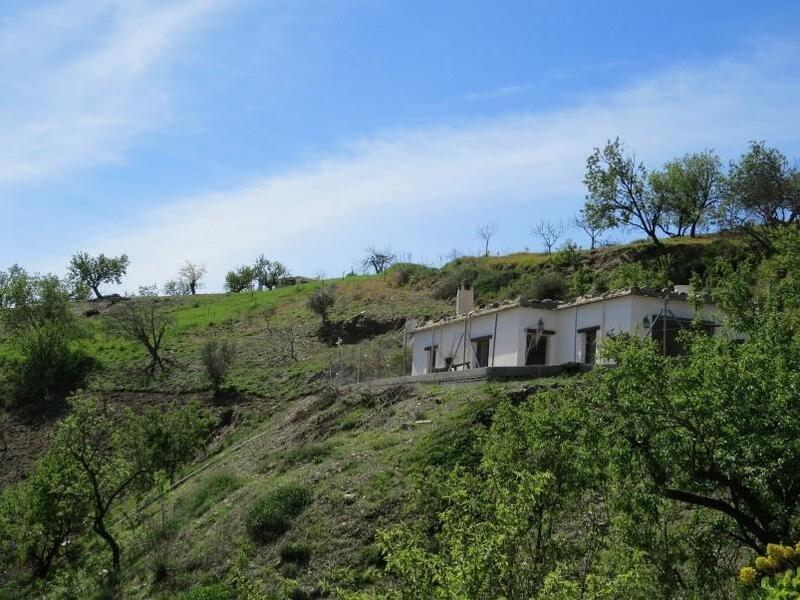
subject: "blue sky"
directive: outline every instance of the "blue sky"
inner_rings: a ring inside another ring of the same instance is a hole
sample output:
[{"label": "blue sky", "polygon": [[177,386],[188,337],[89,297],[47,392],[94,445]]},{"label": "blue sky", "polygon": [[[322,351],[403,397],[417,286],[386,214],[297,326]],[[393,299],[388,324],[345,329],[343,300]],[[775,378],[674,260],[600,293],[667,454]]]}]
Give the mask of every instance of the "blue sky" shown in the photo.
[{"label": "blue sky", "polygon": [[186,258],[209,267],[208,290],[219,290],[225,270],[263,253],[283,260],[295,273],[337,275],[351,268],[368,244],[386,245],[417,260],[436,262],[453,250],[476,252],[475,226],[491,222],[499,226],[493,249],[507,251],[539,247],[529,230],[540,217],[569,219],[582,204],[584,160],[593,147],[618,134],[651,167],[685,152],[714,148],[727,160],[741,153],[750,139],[763,139],[800,159],[800,70],[800,5],[796,2],[571,2],[495,1],[431,2],[375,0],[199,0],[169,1],[58,0],[4,2],[0,11],[0,125],[4,133],[0,156],[0,268],[18,262],[34,270],[63,272],[72,251],[128,253],[133,261],[125,288],[166,281]]}]

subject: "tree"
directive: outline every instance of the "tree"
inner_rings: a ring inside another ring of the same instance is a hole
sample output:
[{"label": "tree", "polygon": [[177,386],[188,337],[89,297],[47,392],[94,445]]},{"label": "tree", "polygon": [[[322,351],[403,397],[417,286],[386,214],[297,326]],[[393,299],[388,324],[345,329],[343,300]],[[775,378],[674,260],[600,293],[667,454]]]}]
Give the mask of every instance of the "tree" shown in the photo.
[{"label": "tree", "polygon": [[186,288],[191,295],[195,295],[198,288],[202,285],[201,281],[204,277],[207,271],[205,266],[199,265],[186,261],[179,271],[178,280],[182,286]]},{"label": "tree", "polygon": [[39,404],[43,401],[63,400],[70,392],[81,385],[92,365],[92,359],[75,344],[82,332],[69,305],[69,291],[64,283],[53,275],[31,275],[16,264],[4,274],[0,297],[0,328],[9,334],[13,345],[19,353],[20,360],[12,362],[12,381],[15,399],[26,406]]},{"label": "tree", "polygon": [[476,232],[476,237],[484,242],[484,256],[489,256],[489,244],[492,237],[496,234],[498,229],[496,224],[485,224],[477,227]]},{"label": "tree", "polygon": [[236,356],[236,349],[234,345],[227,341],[218,342],[217,340],[212,339],[207,341],[202,350],[202,361],[207,375],[212,385],[214,392],[218,393],[225,381],[228,372]]},{"label": "tree", "polygon": [[237,269],[229,271],[226,275],[224,287],[228,291],[234,293],[240,293],[244,291],[252,289],[254,281],[256,277],[253,267],[244,264]]},{"label": "tree", "polygon": [[121,549],[116,536],[110,529],[109,518],[116,506],[126,497],[151,489],[158,472],[174,472],[177,464],[185,462],[208,436],[209,416],[195,407],[165,415],[158,411],[151,411],[140,417],[127,410],[121,417],[110,414],[108,407],[91,397],[81,395],[72,398],[72,412],[59,424],[49,453],[68,459],[78,474],[76,484],[89,505],[89,518],[93,530],[107,545],[112,555],[112,563],[115,573],[119,571],[121,563]]},{"label": "tree", "polygon": [[[689,335],[685,342],[690,352],[680,363],[663,356],[652,341],[621,337],[605,342],[604,355],[618,367],[603,374],[595,401],[603,405],[611,418],[609,434],[620,442],[618,469],[635,474],[640,468],[660,496],[717,515],[731,538],[752,549],[763,551],[768,543],[795,539],[798,534],[796,517],[800,504],[800,417],[793,409],[800,380],[796,365],[800,359],[800,312],[797,299],[800,280],[791,276],[787,281],[770,285],[765,297],[748,301],[740,310],[752,312],[749,320],[735,320],[747,337],[736,345],[723,336],[713,338],[700,334]],[[741,304],[741,294],[728,295],[731,288],[724,288],[723,294]]]},{"label": "tree", "polygon": [[181,407],[174,406],[167,410],[149,410],[132,422],[133,434],[142,440],[141,445],[147,449],[149,463],[151,470],[164,472],[172,485],[179,468],[190,461],[206,444],[216,424],[216,419],[210,411],[204,408],[195,400]]},{"label": "tree", "polygon": [[163,374],[166,370],[165,360],[162,354],[162,347],[165,336],[172,321],[169,316],[160,309],[158,298],[136,298],[118,304],[107,318],[107,325],[109,332],[142,344],[148,353],[150,360],[147,370],[152,376],[157,365]]},{"label": "tree", "polygon": [[270,261],[262,254],[256,260],[253,268],[254,276],[258,286],[258,290],[275,288],[280,284],[282,279],[288,275],[289,271],[280,261]]},{"label": "tree", "polygon": [[365,270],[373,269],[376,274],[383,273],[395,260],[395,256],[389,248],[378,249],[374,246],[371,246],[366,249],[367,255],[362,259],[361,264],[362,268]]},{"label": "tree", "polygon": [[44,578],[49,574],[54,563],[70,539],[81,534],[85,528],[89,513],[88,498],[82,493],[78,484],[80,473],[73,462],[65,455],[48,451],[36,464],[31,474],[24,482],[6,489],[0,496],[0,562],[22,562],[31,564],[34,577]]},{"label": "tree", "polygon": [[72,258],[68,270],[70,279],[77,283],[83,284],[89,287],[98,299],[104,298],[98,288],[105,283],[113,283],[120,284],[122,277],[126,274],[129,263],[128,257],[124,254],[118,257],[107,257],[102,253],[94,257],[85,252],[78,252]]},{"label": "tree", "polygon": [[532,230],[532,234],[540,239],[545,247],[548,255],[552,253],[552,248],[556,245],[559,239],[563,236],[567,229],[566,225],[561,221],[554,221],[547,219],[541,218]]},{"label": "tree", "polygon": [[666,163],[662,170],[653,172],[650,176],[650,185],[657,202],[664,207],[663,219],[659,226],[667,235],[676,236],[689,235],[695,237],[698,229],[711,222],[716,213],[716,208],[722,197],[726,184],[719,157],[712,151],[705,151],[701,153],[688,154],[681,158]]},{"label": "tree", "polygon": [[613,226],[631,226],[642,230],[655,244],[659,246],[658,232],[663,216],[664,208],[659,197],[653,194],[645,167],[632,156],[624,156],[624,146],[618,138],[613,141],[608,141],[603,149],[596,148],[588,158],[584,180],[588,193],[584,210],[585,216],[594,222],[609,223]]},{"label": "tree", "polygon": [[311,295],[307,302],[307,307],[321,318],[323,327],[327,322],[328,313],[335,303],[335,293],[329,288],[324,287]]},{"label": "tree", "polygon": [[590,249],[594,250],[600,241],[603,233],[611,227],[610,222],[595,218],[589,218],[585,209],[581,209],[579,216],[575,217],[574,221],[574,225],[585,233],[589,239],[590,243]]},{"label": "tree", "polygon": [[789,165],[787,159],[778,149],[767,147],[763,141],[750,143],[750,149],[738,160],[730,164],[727,195],[723,203],[721,220],[724,226],[742,229],[764,246],[770,247],[769,236],[770,232],[783,225],[797,222],[800,214],[800,172]]}]

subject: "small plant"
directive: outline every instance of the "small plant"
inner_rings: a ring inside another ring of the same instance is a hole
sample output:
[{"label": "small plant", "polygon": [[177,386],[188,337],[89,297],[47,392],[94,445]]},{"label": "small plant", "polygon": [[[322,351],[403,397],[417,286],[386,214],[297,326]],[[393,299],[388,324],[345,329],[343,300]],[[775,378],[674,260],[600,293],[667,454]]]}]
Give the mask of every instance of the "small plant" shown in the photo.
[{"label": "small plant", "polygon": [[208,340],[202,350],[202,360],[206,373],[212,385],[214,392],[218,393],[224,383],[230,368],[232,365],[236,355],[236,348],[232,343],[225,341],[219,342],[215,340]]},{"label": "small plant", "polygon": [[238,597],[234,589],[224,582],[215,584],[196,587],[180,596],[181,600],[233,600]]},{"label": "small plant", "polygon": [[286,563],[291,563],[299,565],[307,565],[310,560],[311,555],[311,551],[307,544],[300,542],[288,542],[281,547],[279,555],[282,561]]},{"label": "small plant", "polygon": [[256,500],[250,508],[247,517],[247,528],[254,540],[263,543],[267,543],[277,538],[288,530],[291,523],[291,519],[299,515],[312,499],[310,491],[298,484],[286,484],[270,490]]},{"label": "small plant", "polygon": [[307,307],[321,318],[323,327],[327,322],[328,315],[335,302],[335,296],[333,290],[329,288],[322,288],[310,296],[307,303]]}]

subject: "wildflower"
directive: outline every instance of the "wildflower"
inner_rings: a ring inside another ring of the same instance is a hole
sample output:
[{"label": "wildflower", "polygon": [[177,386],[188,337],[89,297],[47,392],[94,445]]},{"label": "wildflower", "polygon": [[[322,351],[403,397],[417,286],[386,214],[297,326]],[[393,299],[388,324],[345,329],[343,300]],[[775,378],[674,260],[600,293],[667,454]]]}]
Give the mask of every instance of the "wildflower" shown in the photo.
[{"label": "wildflower", "polygon": [[767,556],[774,561],[777,559],[783,559],[783,547],[778,544],[767,544]]},{"label": "wildflower", "polygon": [[739,576],[740,581],[744,584],[748,586],[754,586],[758,578],[757,570],[750,566],[745,566],[740,569]]},{"label": "wildflower", "polygon": [[797,554],[796,550],[790,546],[783,546],[783,558],[788,561],[792,561],[796,558]]}]

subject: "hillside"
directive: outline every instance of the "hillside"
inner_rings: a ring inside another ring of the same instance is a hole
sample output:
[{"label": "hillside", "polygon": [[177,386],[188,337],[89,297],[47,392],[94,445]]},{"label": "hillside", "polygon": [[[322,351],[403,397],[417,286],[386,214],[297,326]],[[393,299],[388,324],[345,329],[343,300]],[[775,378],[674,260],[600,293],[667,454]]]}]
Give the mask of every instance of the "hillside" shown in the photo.
[{"label": "hillside", "polygon": [[[421,516],[411,512],[419,478],[429,468],[477,464],[477,443],[487,432],[495,408],[505,401],[518,405],[540,393],[580,384],[580,377],[545,379],[528,383],[447,388],[377,387],[353,382],[401,373],[404,362],[399,325],[405,317],[427,318],[450,313],[454,288],[462,278],[475,281],[478,303],[518,296],[561,297],[627,285],[654,286],[686,282],[693,271],[703,275],[718,256],[735,261],[747,247],[743,239],[732,236],[670,242],[660,249],[641,243],[583,251],[568,249],[549,256],[534,254],[458,259],[440,269],[398,264],[383,275],[350,277],[325,282],[337,295],[326,329],[306,307],[308,296],[324,284],[315,282],[268,291],[158,299],[159,308],[172,317],[167,342],[170,367],[164,374],[145,375],[146,352],[132,342],[111,335],[104,325],[105,315],[114,308],[108,300],[74,305],[86,332],[80,343],[98,363],[85,385],[92,394],[110,403],[138,410],[198,399],[220,419],[210,450],[183,473],[209,465],[133,517],[134,505],[125,507],[130,524],[118,527],[123,540],[125,569],[119,587],[121,597],[141,598],[164,597],[218,598],[269,595],[280,598],[320,597],[369,590],[381,583],[384,560],[376,543],[377,532],[405,520],[413,522]],[[5,452],[0,471],[0,486],[22,479],[44,449],[59,414],[34,415],[9,408],[0,423]],[[298,486],[311,495],[306,507],[291,522],[287,531],[262,544],[254,540],[247,527],[249,509],[259,496],[287,485]],[[235,343],[237,356],[222,393],[213,395],[200,360],[201,347],[211,338]],[[102,547],[94,540],[73,575],[57,577],[53,589],[92,588],[105,559]],[[21,593],[0,588],[0,597]],[[344,336],[345,343],[338,349],[334,339]],[[10,345],[1,351],[10,357]]]}]

